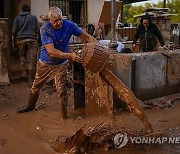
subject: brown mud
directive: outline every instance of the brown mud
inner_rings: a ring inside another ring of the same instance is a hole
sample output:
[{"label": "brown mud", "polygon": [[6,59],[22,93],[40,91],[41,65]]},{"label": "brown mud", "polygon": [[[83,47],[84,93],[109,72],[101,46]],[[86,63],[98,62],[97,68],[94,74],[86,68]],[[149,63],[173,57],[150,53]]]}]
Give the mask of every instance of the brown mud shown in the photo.
[{"label": "brown mud", "polygon": [[[146,135],[146,131],[138,118],[128,112],[120,110],[115,110],[116,123],[115,127],[112,123],[112,119],[108,115],[100,116],[87,116],[83,109],[78,109],[74,110],[72,104],[73,100],[72,96],[69,97],[68,108],[68,119],[62,120],[60,116],[59,105],[57,101],[57,95],[56,93],[45,89],[40,92],[40,97],[37,104],[38,108],[32,112],[20,114],[16,113],[17,108],[27,103],[28,96],[30,91],[30,86],[26,83],[16,83],[9,86],[0,86],[0,153],[4,154],[8,154],[12,153],[17,154],[37,154],[41,153],[46,154],[53,154],[57,153],[54,149],[55,143],[63,136],[70,138],[83,127],[84,134],[89,135],[91,131],[87,128],[98,128],[95,134],[95,137],[100,134],[99,140],[95,140],[95,142],[102,143],[99,141],[103,141],[103,132],[111,132],[112,138],[115,132],[125,132],[129,135],[141,136]],[[159,132],[166,136],[180,136],[180,117],[179,119],[180,102],[179,98],[180,94],[179,94],[169,96],[144,102],[147,107],[152,109],[146,109],[145,112],[155,132]],[[163,153],[178,153],[180,150],[179,144],[145,145],[132,145],[119,149],[115,149],[109,152],[103,151],[110,145],[103,144],[99,144],[98,148],[93,153],[144,153],[150,153],[154,152]],[[84,148],[80,148],[81,152],[83,152]],[[75,147],[71,152],[77,150]],[[172,105],[168,105],[170,101]],[[92,148],[93,150],[93,143]]]}]

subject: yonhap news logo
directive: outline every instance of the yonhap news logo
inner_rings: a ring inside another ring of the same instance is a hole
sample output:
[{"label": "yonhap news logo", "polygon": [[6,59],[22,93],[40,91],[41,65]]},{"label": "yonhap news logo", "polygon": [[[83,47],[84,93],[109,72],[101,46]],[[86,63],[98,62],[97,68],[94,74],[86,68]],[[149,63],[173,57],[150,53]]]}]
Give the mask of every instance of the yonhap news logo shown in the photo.
[{"label": "yonhap news logo", "polygon": [[118,149],[125,146],[128,142],[128,138],[126,133],[119,133],[114,136],[114,140],[115,148],[119,148]]},{"label": "yonhap news logo", "polygon": [[180,136],[174,137],[159,137],[147,136],[143,136],[131,137],[133,136],[128,137],[127,133],[119,133],[114,136],[114,142],[115,148],[119,149],[127,145],[128,143],[133,144],[162,144],[166,143],[171,144],[180,144]]}]

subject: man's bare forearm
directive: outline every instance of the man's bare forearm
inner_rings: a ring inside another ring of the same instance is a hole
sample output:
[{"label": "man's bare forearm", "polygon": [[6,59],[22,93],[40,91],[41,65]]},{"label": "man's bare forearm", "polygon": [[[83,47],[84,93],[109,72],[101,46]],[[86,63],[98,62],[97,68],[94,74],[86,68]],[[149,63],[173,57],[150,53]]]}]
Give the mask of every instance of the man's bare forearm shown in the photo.
[{"label": "man's bare forearm", "polygon": [[55,49],[53,44],[46,44],[45,46],[50,56],[58,59],[72,59],[72,53],[65,53],[59,50]]},{"label": "man's bare forearm", "polygon": [[84,41],[88,43],[92,43],[93,42],[98,43],[98,41],[93,37],[85,32],[83,32],[83,34],[79,36],[80,38],[84,40]]},{"label": "man's bare forearm", "polygon": [[65,53],[59,50],[55,49],[54,50],[54,51],[50,53],[49,53],[51,57],[54,57],[58,59],[72,59],[72,54],[70,53]]}]

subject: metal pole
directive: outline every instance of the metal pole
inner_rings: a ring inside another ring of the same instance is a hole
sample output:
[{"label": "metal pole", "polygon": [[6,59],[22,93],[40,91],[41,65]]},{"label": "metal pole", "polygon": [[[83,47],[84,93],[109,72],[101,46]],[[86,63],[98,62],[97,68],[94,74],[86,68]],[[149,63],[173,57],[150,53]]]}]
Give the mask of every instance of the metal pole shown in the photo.
[{"label": "metal pole", "polygon": [[164,0],[163,7],[166,8],[166,0]]},{"label": "metal pole", "polygon": [[112,17],[111,22],[111,38],[110,45],[109,46],[111,51],[113,52],[117,52],[117,45],[118,47],[116,40],[115,41],[116,27],[116,0],[111,0],[111,19]]},{"label": "metal pole", "polygon": [[112,41],[115,41],[115,21],[116,23],[115,18],[116,13],[115,15],[116,7],[116,3],[115,5],[116,1],[117,0],[112,0],[111,3],[111,18],[112,16],[111,25],[111,37]]},{"label": "metal pole", "polygon": [[124,4],[124,2],[122,2],[121,11],[121,22],[122,24],[124,19],[123,16]]}]

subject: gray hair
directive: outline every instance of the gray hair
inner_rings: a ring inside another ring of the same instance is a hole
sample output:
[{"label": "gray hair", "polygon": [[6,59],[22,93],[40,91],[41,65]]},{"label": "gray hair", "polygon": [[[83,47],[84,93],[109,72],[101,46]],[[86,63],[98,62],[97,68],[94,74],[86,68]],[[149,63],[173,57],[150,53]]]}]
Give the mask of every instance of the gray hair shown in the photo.
[{"label": "gray hair", "polygon": [[52,15],[54,15],[58,17],[59,18],[63,17],[62,16],[62,12],[60,8],[56,7],[50,7],[49,10],[48,15],[48,19],[52,18]]}]

